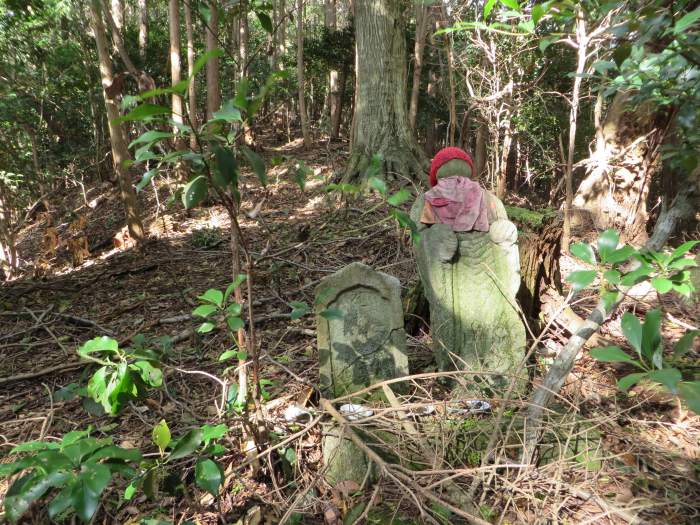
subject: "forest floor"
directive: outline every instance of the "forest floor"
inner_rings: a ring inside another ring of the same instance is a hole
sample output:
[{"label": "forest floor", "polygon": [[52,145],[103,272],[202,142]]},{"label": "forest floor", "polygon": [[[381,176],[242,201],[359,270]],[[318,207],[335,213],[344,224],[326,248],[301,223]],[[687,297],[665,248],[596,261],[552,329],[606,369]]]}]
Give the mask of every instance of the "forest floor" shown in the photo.
[{"label": "forest floor", "polygon": [[[35,273],[0,286],[0,462],[14,445],[35,439],[48,439],[91,425],[96,435],[112,435],[117,443],[155,453],[150,431],[162,418],[167,421],[174,437],[197,425],[220,422],[215,404],[221,396],[221,386],[200,371],[220,377],[225,366],[217,358],[229,345],[223,333],[196,334],[197,322],[189,317],[199,295],[209,288],[225,289],[232,276],[226,212],[216,205],[185,212],[178,202],[170,205],[167,185],[159,184],[158,196],[150,186],[139,194],[143,210],[152,210],[145,221],[151,239],[140,251],[128,245],[114,248],[111,240],[123,227],[123,214],[115,191],[105,187],[69,188],[50,199],[54,209],[51,227],[45,215],[39,217],[23,231],[18,252],[26,261],[44,259]],[[650,389],[636,388],[629,397],[616,390],[614,379],[622,373],[583,354],[564,390],[563,413],[552,417],[552,436],[566,442],[537,469],[493,470],[479,474],[483,487],[477,507],[483,520],[504,523],[700,523],[700,418],[680,410],[674,400]],[[253,305],[264,378],[270,381],[264,412],[279,440],[299,430],[281,415],[290,402],[312,407],[317,400],[318,366],[313,315],[291,320],[289,302],[302,301],[314,305],[314,289],[319,280],[355,260],[398,277],[407,291],[418,279],[409,239],[373,197],[361,197],[342,206],[323,190],[329,176],[344,165],[346,145],[336,144],[304,153],[297,142],[283,147],[266,149],[263,155],[289,158],[270,170],[268,190],[262,190],[251,175],[243,176],[242,228],[249,251],[256,261],[253,285]],[[295,453],[285,480],[278,455],[266,455],[262,465],[236,470],[246,456],[235,414],[225,419],[234,428],[227,439],[228,453],[222,458],[229,478],[218,510],[208,497],[197,492],[186,498],[167,496],[153,503],[140,494],[131,501],[118,503],[124,486],[114,488],[99,512],[99,523],[138,523],[145,517],[184,522],[216,523],[221,509],[228,523],[276,523],[304,488],[314,488],[296,502],[304,504],[300,523],[339,523],[337,516],[350,514],[371,500],[370,523],[409,523],[416,522],[412,498],[386,478],[377,490],[333,490],[316,479],[322,462],[320,427],[312,428],[293,443]],[[76,348],[90,338],[106,334],[127,347],[140,332],[150,339],[169,335],[176,342],[167,354],[166,389],[154,389],[146,400],[132,403],[117,417],[90,413],[70,385],[84,386],[93,368],[78,359]],[[674,298],[663,301],[669,343],[680,334],[679,326],[698,324],[700,308]],[[75,266],[65,246],[46,254],[47,228],[52,227],[62,240],[85,235],[90,253]],[[411,373],[435,370],[424,329],[408,339]],[[295,184],[292,159],[301,159],[313,170],[304,192]],[[624,346],[617,314],[602,330],[603,339]],[[569,335],[557,328],[543,338],[542,346],[555,352]],[[479,467],[479,458],[466,454],[462,462],[449,460],[454,469]],[[596,298],[583,293],[574,308],[584,317]],[[45,523],[44,510],[36,507],[29,522]],[[437,399],[443,392],[437,383],[423,385]],[[475,469],[457,478],[468,487],[476,473]],[[659,304],[655,295],[641,305],[642,310]],[[6,480],[1,480],[0,497],[8,490]],[[571,260],[562,260],[563,272],[571,268]],[[189,464],[179,477],[192,476]]]}]

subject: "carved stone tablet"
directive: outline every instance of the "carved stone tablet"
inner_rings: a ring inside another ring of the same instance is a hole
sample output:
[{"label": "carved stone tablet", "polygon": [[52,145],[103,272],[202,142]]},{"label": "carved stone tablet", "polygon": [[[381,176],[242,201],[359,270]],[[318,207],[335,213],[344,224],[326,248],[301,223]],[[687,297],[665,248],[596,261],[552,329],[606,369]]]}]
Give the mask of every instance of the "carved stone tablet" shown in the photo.
[{"label": "carved stone tablet", "polygon": [[317,333],[320,365],[320,386],[324,396],[336,397],[358,391],[374,383],[408,374],[408,361],[406,351],[406,337],[403,326],[403,313],[400,295],[400,283],[395,277],[376,271],[362,263],[353,263],[324,279],[316,288]]}]

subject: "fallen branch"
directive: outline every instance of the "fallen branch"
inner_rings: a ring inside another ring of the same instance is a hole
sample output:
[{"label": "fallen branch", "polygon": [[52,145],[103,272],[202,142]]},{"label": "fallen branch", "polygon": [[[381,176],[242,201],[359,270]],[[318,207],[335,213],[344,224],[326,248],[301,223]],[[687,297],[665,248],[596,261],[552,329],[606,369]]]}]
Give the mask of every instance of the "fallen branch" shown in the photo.
[{"label": "fallen branch", "polygon": [[37,378],[45,375],[61,373],[79,368],[85,366],[89,366],[89,363],[83,362],[76,362],[67,364],[45,368],[35,372],[19,374],[3,378],[0,378],[0,385],[2,385],[18,381]]}]

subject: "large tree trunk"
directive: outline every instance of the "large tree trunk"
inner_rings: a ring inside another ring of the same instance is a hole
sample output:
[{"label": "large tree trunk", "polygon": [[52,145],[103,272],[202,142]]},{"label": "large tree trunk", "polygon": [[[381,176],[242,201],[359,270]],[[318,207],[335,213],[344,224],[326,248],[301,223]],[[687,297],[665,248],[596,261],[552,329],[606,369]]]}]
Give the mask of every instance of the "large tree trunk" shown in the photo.
[{"label": "large tree trunk", "polygon": [[643,244],[647,237],[646,227],[648,220],[646,204],[650,180],[657,168],[660,145],[667,131],[669,116],[665,111],[654,112],[649,104],[637,104],[630,108],[628,103],[631,93],[618,92],[609,106],[604,120],[598,127],[594,153],[586,162],[588,174],[580,184],[573,201],[573,208],[585,210],[599,229],[613,228],[621,232],[624,239],[630,242]]},{"label": "large tree trunk", "polygon": [[[219,80],[219,57],[213,57],[208,60],[206,67],[207,101],[207,119],[211,119],[214,112],[218,110],[221,104],[221,98]],[[218,48],[218,4],[216,0],[210,0],[208,4],[211,12],[211,16],[209,22],[205,28],[206,36],[206,51],[210,52]]]},{"label": "large tree trunk", "polygon": [[[191,8],[189,0],[185,0],[185,19],[187,44],[188,77],[192,76],[194,69],[195,56],[194,47],[194,34]],[[196,82],[193,78],[188,85],[188,113],[190,126],[194,129],[198,129],[199,124],[197,114]],[[190,146],[193,150],[197,145],[196,136],[192,133],[190,136]]]},{"label": "large tree trunk", "polygon": [[[139,34],[138,39],[139,49],[139,53],[142,59],[146,58],[146,54],[148,39],[148,0],[138,0],[139,26]],[[189,0],[185,2],[188,10],[189,8]]]},{"label": "large tree trunk", "polygon": [[248,5],[246,0],[242,0],[240,4],[239,31],[238,43],[239,45],[239,78],[243,78],[247,76],[248,56],[249,31],[248,18]]},{"label": "large tree trunk", "polygon": [[304,88],[304,69],[303,46],[304,39],[303,32],[303,0],[297,0],[297,71],[298,91],[299,115],[301,123],[302,132],[304,147],[308,149],[311,145],[311,139],[309,129],[308,117],[306,111]]},{"label": "large tree trunk", "polygon": [[345,175],[346,180],[355,180],[363,174],[373,155],[380,153],[383,157],[383,173],[392,177],[407,176],[415,179],[424,173],[425,158],[414,137],[408,121],[406,90],[407,83],[404,3],[397,0],[355,0],[356,53],[356,102],[352,138],[352,151]]},{"label": "large tree trunk", "polygon": [[130,159],[126,141],[121,126],[115,121],[120,115],[117,101],[109,96],[108,93],[113,81],[112,65],[107,46],[107,40],[100,10],[100,0],[91,0],[90,7],[94,35],[96,43],[109,128],[114,169],[118,177],[121,198],[125,209],[130,236],[138,243],[142,242],[145,237],[135,194],[128,171],[123,163]]},{"label": "large tree trunk", "polygon": [[116,29],[123,35],[124,21],[125,17],[124,4],[122,0],[111,0],[111,9]]},{"label": "large tree trunk", "polygon": [[429,25],[429,8],[422,2],[416,2],[416,26],[414,50],[414,62],[411,94],[409,108],[409,122],[411,129],[415,131],[420,89],[420,83],[423,64],[423,57],[427,32],[427,28]]},{"label": "large tree trunk", "polygon": [[[454,57],[453,38],[452,33],[447,33],[445,40],[445,49],[448,75],[449,97],[449,120],[447,141],[449,146],[455,146],[455,135],[457,122],[456,105],[456,91],[454,77]],[[441,3],[441,11],[444,27],[451,27],[452,23],[445,5]],[[503,196],[498,197],[503,199]]]}]

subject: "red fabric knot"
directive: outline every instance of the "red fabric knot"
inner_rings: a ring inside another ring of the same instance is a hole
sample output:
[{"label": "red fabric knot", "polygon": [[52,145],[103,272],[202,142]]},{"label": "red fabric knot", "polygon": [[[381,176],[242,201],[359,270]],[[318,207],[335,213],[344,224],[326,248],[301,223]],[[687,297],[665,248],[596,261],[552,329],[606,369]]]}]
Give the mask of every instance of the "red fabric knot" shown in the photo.
[{"label": "red fabric knot", "polygon": [[430,167],[429,178],[430,186],[433,187],[437,184],[437,172],[443,165],[451,160],[458,159],[465,161],[470,167],[473,174],[474,170],[474,164],[470,155],[460,148],[456,147],[446,147],[438,152],[433,159]]}]

